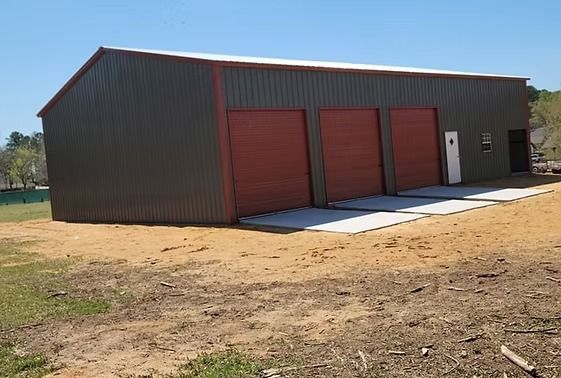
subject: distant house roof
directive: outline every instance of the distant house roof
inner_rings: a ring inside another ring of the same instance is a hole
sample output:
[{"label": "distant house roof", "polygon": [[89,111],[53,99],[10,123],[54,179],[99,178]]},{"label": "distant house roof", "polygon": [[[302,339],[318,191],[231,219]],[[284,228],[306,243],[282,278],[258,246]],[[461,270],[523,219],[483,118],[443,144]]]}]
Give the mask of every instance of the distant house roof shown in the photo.
[{"label": "distant house roof", "polygon": [[120,53],[158,57],[171,57],[188,61],[208,62],[225,66],[248,66],[260,66],[270,68],[291,68],[307,70],[330,70],[356,72],[358,71],[382,74],[405,75],[414,75],[444,77],[462,77],[471,78],[494,79],[529,80],[529,78],[521,76],[466,72],[408,67],[378,65],[323,61],[298,60],[237,56],[202,53],[156,50],[102,46],[97,51],[72,77],[38,113],[39,118],[44,116],[50,109],[74,84],[90,67],[98,61],[105,52],[110,51]]}]

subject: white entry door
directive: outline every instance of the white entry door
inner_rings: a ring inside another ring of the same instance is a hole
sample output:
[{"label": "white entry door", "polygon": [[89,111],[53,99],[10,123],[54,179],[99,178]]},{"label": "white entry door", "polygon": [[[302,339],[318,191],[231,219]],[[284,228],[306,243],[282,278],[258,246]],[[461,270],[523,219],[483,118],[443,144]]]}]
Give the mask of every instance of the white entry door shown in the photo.
[{"label": "white entry door", "polygon": [[454,184],[462,182],[461,176],[460,157],[459,150],[458,135],[457,131],[446,131],[445,134],[446,154],[447,160],[448,180],[448,184]]}]

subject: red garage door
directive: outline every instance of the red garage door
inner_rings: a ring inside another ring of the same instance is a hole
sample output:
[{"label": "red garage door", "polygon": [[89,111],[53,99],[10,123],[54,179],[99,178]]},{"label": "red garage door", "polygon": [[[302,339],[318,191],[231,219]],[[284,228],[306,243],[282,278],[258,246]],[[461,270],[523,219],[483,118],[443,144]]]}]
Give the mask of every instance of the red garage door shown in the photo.
[{"label": "red garage door", "polygon": [[377,109],[321,109],[320,114],[320,119],[327,197],[328,202],[338,201],[348,199],[383,194],[383,169],[379,126]]},{"label": "red garage door", "polygon": [[438,135],[438,126],[436,109],[430,108],[413,108],[409,109],[391,109],[391,118],[392,137],[397,191],[441,184],[441,178],[440,145]]},{"label": "red garage door", "polygon": [[238,216],[241,217],[295,208],[310,206],[312,202],[309,167],[305,112],[301,110],[235,110],[228,113],[231,143],[231,150]]}]

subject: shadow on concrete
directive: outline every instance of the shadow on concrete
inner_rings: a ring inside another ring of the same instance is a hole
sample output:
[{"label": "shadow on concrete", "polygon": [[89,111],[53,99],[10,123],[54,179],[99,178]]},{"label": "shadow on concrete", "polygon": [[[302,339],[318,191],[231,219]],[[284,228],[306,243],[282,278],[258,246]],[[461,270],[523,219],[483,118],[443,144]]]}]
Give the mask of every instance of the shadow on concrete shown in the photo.
[{"label": "shadow on concrete", "polygon": [[466,186],[485,186],[501,188],[533,188],[533,187],[561,182],[561,175],[557,174],[545,173],[547,174],[528,174],[512,176],[493,180],[489,180],[476,183],[467,184]]}]

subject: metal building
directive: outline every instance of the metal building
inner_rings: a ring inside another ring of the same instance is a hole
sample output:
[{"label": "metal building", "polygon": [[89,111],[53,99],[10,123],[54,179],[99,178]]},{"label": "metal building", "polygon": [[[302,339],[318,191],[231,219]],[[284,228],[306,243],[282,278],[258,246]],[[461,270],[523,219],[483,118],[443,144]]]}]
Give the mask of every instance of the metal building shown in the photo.
[{"label": "metal building", "polygon": [[393,194],[401,190],[432,185],[475,182],[529,170],[527,78],[520,77],[343,63],[283,60],[101,47],[38,114],[43,122],[54,220],[73,221],[151,223],[233,223],[242,217],[308,206],[325,207],[333,201],[384,194]]}]

